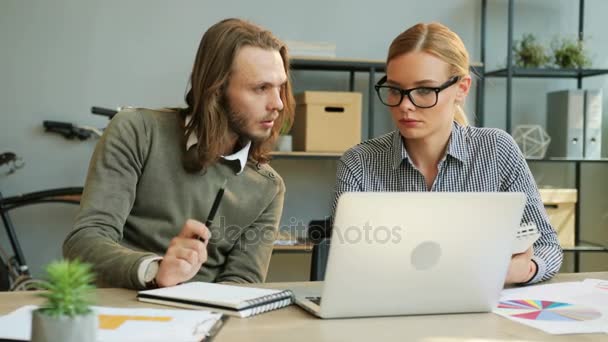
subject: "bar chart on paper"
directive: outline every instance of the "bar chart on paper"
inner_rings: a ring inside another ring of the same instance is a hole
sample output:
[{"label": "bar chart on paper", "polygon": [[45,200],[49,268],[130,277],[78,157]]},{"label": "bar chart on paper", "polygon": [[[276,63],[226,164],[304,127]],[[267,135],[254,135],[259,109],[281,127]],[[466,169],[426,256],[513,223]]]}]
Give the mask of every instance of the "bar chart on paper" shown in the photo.
[{"label": "bar chart on paper", "polygon": [[560,302],[525,299],[514,299],[500,302],[497,309],[501,314],[515,318],[540,321],[548,321],[573,322],[594,320],[599,318],[603,315],[597,310],[583,306]]},{"label": "bar chart on paper", "polygon": [[174,319],[168,316],[144,316],[122,315],[114,315],[98,314],[98,325],[99,329],[114,330],[118,329],[124,324],[129,321],[149,321],[168,322]]}]

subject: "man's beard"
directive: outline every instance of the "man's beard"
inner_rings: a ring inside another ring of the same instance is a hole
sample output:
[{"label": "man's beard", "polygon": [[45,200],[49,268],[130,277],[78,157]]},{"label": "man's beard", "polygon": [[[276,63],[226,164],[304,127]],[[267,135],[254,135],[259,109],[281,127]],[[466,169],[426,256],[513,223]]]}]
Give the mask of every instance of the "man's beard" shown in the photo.
[{"label": "man's beard", "polygon": [[239,138],[242,138],[256,142],[260,142],[265,140],[269,138],[270,134],[263,136],[255,135],[247,131],[248,119],[248,115],[243,113],[239,113],[235,111],[230,110],[228,117],[228,122],[230,130],[239,136]]}]

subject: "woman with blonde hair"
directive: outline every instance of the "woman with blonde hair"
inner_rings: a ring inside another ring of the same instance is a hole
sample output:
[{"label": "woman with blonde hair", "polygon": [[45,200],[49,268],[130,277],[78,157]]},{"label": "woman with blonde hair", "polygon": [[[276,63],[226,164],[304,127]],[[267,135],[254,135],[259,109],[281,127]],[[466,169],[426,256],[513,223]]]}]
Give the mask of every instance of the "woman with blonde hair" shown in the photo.
[{"label": "woman with blonde hair", "polygon": [[396,127],[395,131],[357,145],[344,154],[338,164],[334,206],[342,193],[354,191],[422,191],[451,192],[522,192],[528,195],[521,224],[534,223],[542,235],[529,250],[523,253],[513,255],[505,282],[509,284],[533,283],[551,278],[560,268],[563,256],[555,231],[550,224],[533,177],[520,150],[510,135],[499,129],[470,127],[462,107],[471,86],[468,52],[459,36],[441,23],[418,23],[397,36],[390,45],[386,66],[386,74],[375,87],[381,102],[388,107]]}]

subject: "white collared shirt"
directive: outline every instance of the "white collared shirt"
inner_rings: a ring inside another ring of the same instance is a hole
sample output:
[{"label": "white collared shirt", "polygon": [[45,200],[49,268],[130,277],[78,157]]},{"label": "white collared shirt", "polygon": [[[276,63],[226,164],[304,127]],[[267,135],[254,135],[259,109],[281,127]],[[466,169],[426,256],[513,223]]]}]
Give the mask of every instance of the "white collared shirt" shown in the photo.
[{"label": "white collared shirt", "polygon": [[[251,141],[247,141],[244,147],[238,151],[230,155],[226,156],[222,156],[223,159],[231,161],[238,160],[240,164],[240,171],[236,174],[240,174],[245,169],[248,158],[249,152],[251,145]],[[192,132],[189,136],[187,140],[186,146],[186,150],[198,143],[198,139],[196,135]],[[191,120],[191,115],[186,117],[185,123],[187,126]]]}]

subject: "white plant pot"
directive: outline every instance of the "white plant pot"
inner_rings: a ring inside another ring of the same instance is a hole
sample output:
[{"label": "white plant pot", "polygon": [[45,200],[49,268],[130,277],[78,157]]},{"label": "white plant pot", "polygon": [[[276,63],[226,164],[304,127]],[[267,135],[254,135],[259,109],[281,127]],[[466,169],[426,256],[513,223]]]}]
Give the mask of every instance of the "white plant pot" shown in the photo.
[{"label": "white plant pot", "polygon": [[38,310],[33,310],[32,315],[31,342],[55,342],[59,341],[66,342],[95,342],[96,338],[98,322],[97,316],[94,312],[84,315],[73,317],[66,316],[54,317],[44,314]]},{"label": "white plant pot", "polygon": [[280,135],[277,140],[277,143],[275,149],[276,151],[289,152],[293,150],[292,145],[292,136],[290,135]]}]

